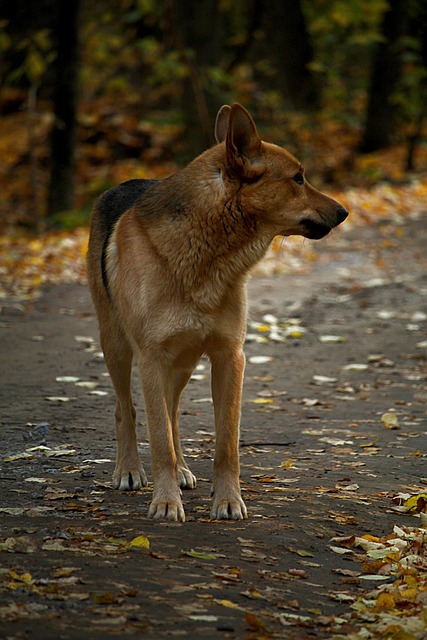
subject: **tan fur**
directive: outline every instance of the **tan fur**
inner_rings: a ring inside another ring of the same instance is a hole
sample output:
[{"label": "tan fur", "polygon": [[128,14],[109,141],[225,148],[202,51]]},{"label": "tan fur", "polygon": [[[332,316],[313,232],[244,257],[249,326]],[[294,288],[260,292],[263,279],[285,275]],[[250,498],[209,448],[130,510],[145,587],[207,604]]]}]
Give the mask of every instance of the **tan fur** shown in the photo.
[{"label": "tan fur", "polygon": [[[246,327],[246,282],[250,268],[263,257],[274,236],[297,234],[315,238],[321,237],[345,218],[347,213],[338,203],[311,187],[302,177],[303,169],[296,159],[278,146],[261,141],[251,117],[238,103],[219,110],[216,126],[217,144],[174,175],[152,186],[134,200],[108,233],[106,200],[101,199],[94,208],[87,262],[90,288],[98,316],[102,348],[116,393],[117,462],[112,481],[121,490],[138,489],[148,482],[138,454],[135,427],[135,414],[130,391],[131,365],[134,355],[139,365],[151,446],[154,488],[149,517],[185,520],[180,488],[195,488],[196,480],[184,460],[179,439],[178,412],[180,395],[203,353],[210,358],[216,434],[216,447],[214,465],[212,519],[243,519],[248,515],[240,493],[238,445],[242,386],[245,362],[243,349]],[[101,264],[104,249],[104,279]]]}]

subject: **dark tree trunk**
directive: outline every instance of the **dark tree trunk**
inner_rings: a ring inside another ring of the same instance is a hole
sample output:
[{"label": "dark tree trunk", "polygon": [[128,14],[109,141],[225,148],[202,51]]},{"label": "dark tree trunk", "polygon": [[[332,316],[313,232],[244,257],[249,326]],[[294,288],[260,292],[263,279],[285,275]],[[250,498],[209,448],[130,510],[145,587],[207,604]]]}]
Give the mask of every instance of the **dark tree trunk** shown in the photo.
[{"label": "dark tree trunk", "polygon": [[80,0],[74,0],[70,1],[58,0],[58,14],[55,32],[58,38],[57,47],[57,57],[55,63],[54,98],[54,123],[51,136],[51,168],[48,198],[48,216],[72,209],[74,202],[75,172],[76,118],[78,99],[77,93],[79,68],[79,20]]},{"label": "dark tree trunk", "polygon": [[406,33],[408,18],[407,14],[408,0],[390,0],[389,8],[384,15],[381,29],[382,41],[378,44],[374,58],[371,79],[365,127],[361,148],[361,152],[370,152],[390,146],[393,141],[395,135],[397,108],[392,100],[392,96],[399,82],[402,72],[402,62],[399,42]]},{"label": "dark tree trunk", "polygon": [[316,79],[309,66],[313,59],[313,52],[304,17],[299,0],[264,0],[263,17],[261,24],[264,34],[263,56],[269,58],[273,64],[275,72],[270,79],[270,84],[282,94],[285,106],[290,109],[303,111],[317,109],[319,105],[319,87]]},{"label": "dark tree trunk", "polygon": [[214,96],[210,88],[207,70],[220,65],[222,50],[225,40],[224,13],[219,10],[217,0],[169,0],[169,19],[170,29],[175,46],[187,71],[187,76],[184,81],[181,102],[183,115],[185,119],[185,133],[186,149],[189,155],[188,159],[192,158],[214,142],[213,130],[216,111],[223,103]]}]

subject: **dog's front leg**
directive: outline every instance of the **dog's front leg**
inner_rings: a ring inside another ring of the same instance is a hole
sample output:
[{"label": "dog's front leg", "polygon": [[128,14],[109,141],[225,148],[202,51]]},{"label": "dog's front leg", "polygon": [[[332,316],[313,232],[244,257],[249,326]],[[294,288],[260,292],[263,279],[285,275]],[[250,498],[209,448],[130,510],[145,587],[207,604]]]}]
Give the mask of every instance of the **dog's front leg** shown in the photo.
[{"label": "dog's front leg", "polygon": [[216,433],[216,442],[214,464],[214,476],[212,493],[213,499],[211,514],[211,519],[233,519],[237,520],[247,518],[247,512],[246,507],[241,497],[239,477],[240,468],[238,448],[242,389],[245,359],[240,343],[233,349],[225,349],[211,356],[212,370],[212,393],[214,405]]},{"label": "dog's front leg", "polygon": [[165,378],[161,364],[154,354],[146,354],[139,357],[140,372],[149,433],[151,451],[153,483],[153,496],[148,515],[155,519],[166,519],[174,521],[186,521],[178,483],[178,475],[177,460],[174,447],[171,421],[169,415],[164,382]]}]

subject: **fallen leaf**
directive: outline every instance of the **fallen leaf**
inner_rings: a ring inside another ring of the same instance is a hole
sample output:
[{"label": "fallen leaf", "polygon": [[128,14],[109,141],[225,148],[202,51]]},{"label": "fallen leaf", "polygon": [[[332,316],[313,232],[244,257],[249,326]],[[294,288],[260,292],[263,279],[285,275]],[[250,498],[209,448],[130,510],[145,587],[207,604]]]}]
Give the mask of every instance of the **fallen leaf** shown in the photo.
[{"label": "fallen leaf", "polygon": [[109,592],[105,593],[99,594],[93,594],[92,598],[94,603],[103,605],[107,604],[114,604],[117,602],[117,598],[115,597],[113,593]]},{"label": "fallen leaf", "polygon": [[427,493],[419,493],[421,494],[414,495],[409,498],[404,502],[404,506],[406,507],[408,511],[413,512],[417,512],[419,513],[426,512],[427,506]]},{"label": "fallen leaf", "polygon": [[149,539],[144,536],[141,535],[134,538],[130,541],[129,546],[133,548],[147,548],[147,550],[150,546]]},{"label": "fallen leaf", "polygon": [[337,381],[337,379],[333,377],[321,375],[313,375],[313,381],[317,384],[322,384],[333,383]]},{"label": "fallen leaf", "polygon": [[385,592],[380,592],[376,600],[376,608],[379,609],[387,609],[387,610],[396,608],[395,607],[395,601],[393,596],[389,593]]},{"label": "fallen leaf", "polygon": [[83,388],[94,389],[100,384],[98,382],[92,381],[77,381],[75,384],[75,386],[81,387]]},{"label": "fallen leaf", "polygon": [[293,547],[285,547],[286,550],[292,553],[294,553],[302,557],[314,557],[314,554],[305,550],[292,548]]},{"label": "fallen leaf", "polygon": [[[291,568],[287,570],[287,573],[293,577],[296,577],[302,579],[308,579],[308,575],[305,570],[295,568]],[[304,552],[303,555],[308,555],[312,558],[313,554],[307,554],[307,552]],[[297,551],[298,555],[302,555],[301,552]]]},{"label": "fallen leaf", "polygon": [[346,341],[346,338],[342,336],[336,335],[323,335],[319,337],[320,342],[328,344],[332,344],[341,343]]},{"label": "fallen leaf", "polygon": [[241,607],[237,604],[229,600],[225,599],[220,599],[222,600],[216,600],[215,602],[220,605],[228,608],[237,609],[241,609]]},{"label": "fallen leaf", "polygon": [[257,632],[265,630],[267,626],[266,622],[260,617],[248,611],[245,615],[245,620],[252,630]]},{"label": "fallen leaf", "polygon": [[370,367],[366,364],[362,363],[352,363],[342,367],[343,370],[348,371],[363,371],[368,369]]},{"label": "fallen leaf", "polygon": [[249,357],[248,362],[252,364],[265,364],[271,362],[272,362],[273,358],[268,356],[253,356]]},{"label": "fallen leaf", "polygon": [[290,468],[294,466],[294,461],[291,459],[287,459],[289,460],[285,460],[280,464],[280,468]]},{"label": "fallen leaf", "polygon": [[384,425],[387,429],[398,429],[400,428],[398,418],[396,414],[395,413],[387,412],[389,413],[385,413],[381,416],[381,420]]},{"label": "fallen leaf", "polygon": [[185,550],[181,549],[181,555],[182,555],[203,560],[212,560],[216,559],[220,556],[219,555],[214,553],[208,553],[195,550],[191,549],[192,550]]},{"label": "fallen leaf", "polygon": [[2,507],[0,510],[1,513],[5,513],[8,515],[16,516],[21,515],[25,512],[25,509],[20,507]]}]

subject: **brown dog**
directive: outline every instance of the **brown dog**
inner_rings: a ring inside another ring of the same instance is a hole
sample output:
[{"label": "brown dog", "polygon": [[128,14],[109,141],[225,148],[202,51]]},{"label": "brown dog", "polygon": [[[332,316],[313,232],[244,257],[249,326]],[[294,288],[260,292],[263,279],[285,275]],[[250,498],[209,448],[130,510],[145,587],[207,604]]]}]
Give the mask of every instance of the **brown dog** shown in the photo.
[{"label": "brown dog", "polygon": [[151,446],[154,490],[148,516],[181,521],[185,519],[180,488],[195,488],[196,480],[186,464],[181,450],[178,422],[180,396],[201,356],[205,354],[210,358],[216,434],[211,518],[216,519],[243,519],[248,515],[240,492],[238,445],[242,387],[245,359],[242,349],[246,330],[246,284],[250,268],[263,257],[275,235],[300,235],[314,239],[320,239],[346,218],[348,213],[339,203],[316,190],[306,182],[302,165],[287,152],[278,146],[261,141],[252,118],[242,106],[236,103],[221,108],[217,116],[215,133],[218,144],[205,152],[183,169],[163,180],[131,180],[111,189],[100,198],[93,211],[87,263],[90,288],[98,316],[102,346],[116,394],[117,459],[113,479],[115,487],[124,490],[137,490],[148,483],[137,449],[134,408],[130,388],[132,359],[134,354],[139,365]]}]

